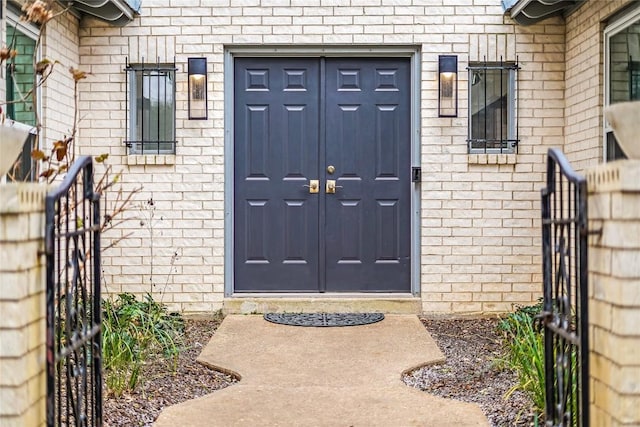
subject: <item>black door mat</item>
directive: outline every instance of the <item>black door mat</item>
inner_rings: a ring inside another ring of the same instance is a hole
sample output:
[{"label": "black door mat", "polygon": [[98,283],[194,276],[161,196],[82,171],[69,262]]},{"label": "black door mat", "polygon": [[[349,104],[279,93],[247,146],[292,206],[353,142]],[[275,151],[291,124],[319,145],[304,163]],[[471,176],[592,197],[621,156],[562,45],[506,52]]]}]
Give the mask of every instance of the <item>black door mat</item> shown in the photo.
[{"label": "black door mat", "polygon": [[332,327],[353,326],[370,324],[378,322],[384,319],[384,313],[266,313],[263,318],[270,322],[279,324],[295,326],[320,327]]}]

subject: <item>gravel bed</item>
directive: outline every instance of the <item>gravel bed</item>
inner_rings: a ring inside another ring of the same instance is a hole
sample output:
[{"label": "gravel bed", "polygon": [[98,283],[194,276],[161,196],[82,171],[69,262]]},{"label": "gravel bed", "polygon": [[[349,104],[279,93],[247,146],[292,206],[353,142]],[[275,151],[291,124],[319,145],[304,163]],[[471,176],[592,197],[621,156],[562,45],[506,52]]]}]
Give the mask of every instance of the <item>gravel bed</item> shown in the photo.
[{"label": "gravel bed", "polygon": [[142,375],[143,383],[132,393],[118,397],[106,395],[103,406],[104,422],[105,427],[116,427],[151,426],[163,408],[191,399],[205,395],[233,384],[237,380],[230,376],[210,369],[196,362],[197,357],[208,342],[221,322],[221,318],[211,319],[185,319],[184,351],[180,353],[175,367],[173,360],[161,357],[145,363]]},{"label": "gravel bed", "polygon": [[[436,395],[479,404],[487,416],[492,426],[524,426],[533,425],[532,403],[523,393],[516,391],[507,399],[503,397],[517,381],[515,373],[503,368],[498,361],[504,354],[496,319],[471,319],[423,318],[422,321],[447,358],[444,364],[421,368],[408,374],[403,378],[406,384]],[[214,333],[222,319],[186,319],[185,325],[184,351],[180,354],[176,366],[172,367],[173,361],[160,358],[146,363],[143,370],[143,384],[133,393],[118,397],[105,395],[103,411],[105,426],[151,426],[163,408],[187,400],[202,396],[231,385],[237,381],[233,377],[214,371],[197,363],[196,358]]]},{"label": "gravel bed", "polygon": [[407,374],[403,379],[406,384],[437,396],[475,403],[481,407],[492,426],[527,426],[534,425],[534,415],[532,402],[528,396],[520,391],[508,392],[518,381],[516,373],[506,368],[502,362],[506,354],[502,341],[502,336],[497,327],[497,319],[486,319],[421,318],[423,323],[446,357],[446,361],[442,364],[424,367]]}]

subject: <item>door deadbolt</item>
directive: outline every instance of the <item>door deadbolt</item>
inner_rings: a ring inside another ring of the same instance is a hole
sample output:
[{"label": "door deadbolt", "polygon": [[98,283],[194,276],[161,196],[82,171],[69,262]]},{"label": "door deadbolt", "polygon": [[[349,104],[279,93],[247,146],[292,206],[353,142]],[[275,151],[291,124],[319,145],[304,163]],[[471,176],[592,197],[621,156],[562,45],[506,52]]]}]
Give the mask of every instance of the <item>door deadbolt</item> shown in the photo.
[{"label": "door deadbolt", "polygon": [[333,174],[335,171],[335,167],[333,165],[329,165],[327,168],[327,172],[330,174]]}]

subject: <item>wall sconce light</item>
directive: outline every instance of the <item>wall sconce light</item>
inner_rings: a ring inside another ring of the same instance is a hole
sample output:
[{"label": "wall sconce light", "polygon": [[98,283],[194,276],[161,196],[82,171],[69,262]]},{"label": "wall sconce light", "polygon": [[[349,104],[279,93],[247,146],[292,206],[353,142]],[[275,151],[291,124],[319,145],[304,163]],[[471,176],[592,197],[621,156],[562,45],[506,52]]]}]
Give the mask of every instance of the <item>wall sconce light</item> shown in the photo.
[{"label": "wall sconce light", "polygon": [[457,74],[458,60],[457,55],[440,55],[438,64],[439,80],[438,103],[438,117],[457,117],[458,98],[457,87],[458,81]]},{"label": "wall sconce light", "polygon": [[188,118],[191,120],[205,120],[208,118],[207,103],[207,63],[206,58],[188,58]]}]

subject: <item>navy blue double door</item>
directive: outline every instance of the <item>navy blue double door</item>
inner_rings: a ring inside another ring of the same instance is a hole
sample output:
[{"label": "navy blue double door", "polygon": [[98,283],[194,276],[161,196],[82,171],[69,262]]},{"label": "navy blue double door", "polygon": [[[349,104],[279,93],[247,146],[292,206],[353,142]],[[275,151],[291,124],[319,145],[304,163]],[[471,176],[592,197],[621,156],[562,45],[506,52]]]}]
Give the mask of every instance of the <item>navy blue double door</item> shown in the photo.
[{"label": "navy blue double door", "polygon": [[411,292],[411,247],[411,167],[410,60],[403,58],[235,58],[234,78],[234,292]]}]

